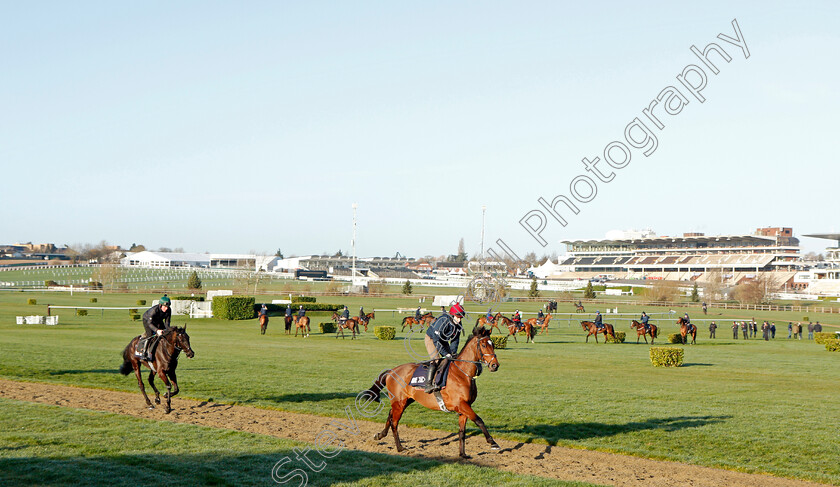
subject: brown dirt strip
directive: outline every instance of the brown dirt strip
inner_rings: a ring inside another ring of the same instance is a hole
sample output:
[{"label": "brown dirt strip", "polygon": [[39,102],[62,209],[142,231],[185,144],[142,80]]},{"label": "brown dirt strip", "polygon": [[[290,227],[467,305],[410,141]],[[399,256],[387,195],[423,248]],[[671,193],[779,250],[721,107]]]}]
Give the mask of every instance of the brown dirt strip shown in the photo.
[{"label": "brown dirt strip", "polygon": [[[532,475],[607,485],[638,487],[688,486],[699,487],[733,487],[816,486],[820,484],[756,474],[749,474],[674,462],[654,460],[617,454],[496,439],[503,450],[492,453],[482,435],[467,437],[466,450],[474,457],[469,460],[458,460],[457,417],[452,414],[453,428],[451,433],[422,428],[400,427],[400,437],[407,451],[396,453],[392,435],[378,441],[373,439],[374,434],[382,430],[384,422],[363,421],[355,414],[358,432],[351,430],[338,431],[336,436],[344,441],[347,448],[376,453],[413,456],[438,460],[465,461],[476,465]],[[312,444],[319,433],[337,420],[352,427],[352,419],[342,419],[177,398],[173,399],[173,412],[167,416],[160,406],[154,410],[146,409],[140,394],[39,383],[18,382],[0,379],[0,397],[24,401],[101,411],[151,419],[222,428],[291,439]]]}]

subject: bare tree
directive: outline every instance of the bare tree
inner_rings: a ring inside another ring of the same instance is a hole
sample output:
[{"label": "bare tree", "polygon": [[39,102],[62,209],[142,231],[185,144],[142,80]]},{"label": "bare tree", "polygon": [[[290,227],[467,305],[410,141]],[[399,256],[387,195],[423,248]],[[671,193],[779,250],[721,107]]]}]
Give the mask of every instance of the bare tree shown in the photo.
[{"label": "bare tree", "polygon": [[761,304],[770,302],[772,293],[776,292],[780,287],[776,278],[769,273],[760,273],[753,279],[739,284],[735,289],[733,293],[735,299],[742,303],[757,304]]},{"label": "bare tree", "polygon": [[657,281],[649,288],[645,288],[644,295],[647,300],[657,302],[671,302],[676,300],[679,296],[679,285],[677,282],[669,281]]},{"label": "bare tree", "polygon": [[706,285],[704,287],[704,298],[711,300],[716,300],[721,298],[724,287],[724,277],[722,271],[719,269],[714,269],[708,273],[708,277]]}]

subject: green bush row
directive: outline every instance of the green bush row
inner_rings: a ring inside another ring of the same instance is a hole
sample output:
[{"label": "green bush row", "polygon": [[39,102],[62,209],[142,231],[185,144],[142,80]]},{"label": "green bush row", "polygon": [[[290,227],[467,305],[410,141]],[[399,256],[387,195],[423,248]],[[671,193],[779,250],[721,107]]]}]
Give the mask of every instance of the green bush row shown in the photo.
[{"label": "green bush row", "polygon": [[374,332],[375,336],[381,340],[390,340],[394,339],[396,334],[395,327],[389,326],[374,326]]},{"label": "green bush row", "polygon": [[136,314],[138,313],[138,309],[134,308],[128,310],[129,312],[129,314]]},{"label": "green bush row", "polygon": [[304,296],[293,296],[292,299],[292,303],[315,303],[316,301],[316,297]]},{"label": "green bush row", "polygon": [[491,335],[490,337],[493,343],[495,349],[506,349],[507,340],[508,336],[504,335]]},{"label": "green bush row", "polygon": [[820,344],[824,344],[826,340],[835,339],[838,337],[835,333],[827,332],[819,332],[814,334],[814,339],[815,343]]},{"label": "green bush row", "polygon": [[76,315],[79,316],[87,316],[88,312],[86,309],[77,309],[76,311]]},{"label": "green bush row", "polygon": [[58,286],[58,284],[56,281],[52,280],[48,280],[44,281],[45,286],[48,287]]},{"label": "green bush row", "polygon": [[329,334],[337,332],[336,331],[336,323],[332,322],[323,322],[318,325],[322,334]]},{"label": "green bush row", "polygon": [[174,300],[186,300],[191,301],[204,302],[206,297],[202,296],[193,296],[183,295],[179,295],[177,296],[172,296],[171,299]]},{"label": "green bush row", "polygon": [[212,311],[215,318],[227,320],[247,320],[255,317],[255,298],[248,296],[214,296],[212,303]]},{"label": "green bush row", "polygon": [[824,344],[827,351],[833,352],[837,352],[840,351],[840,339],[828,339],[824,341]]},{"label": "green bush row", "polygon": [[683,365],[684,353],[684,349],[672,347],[651,347],[649,351],[651,363],[657,367],[678,367]]},{"label": "green bush row", "polygon": [[141,316],[140,314],[134,313],[130,315],[132,320],[135,321],[136,321],[140,320]]},{"label": "green bush row", "polygon": [[141,306],[145,306],[147,301],[141,299],[136,301],[136,305]]},{"label": "green bush row", "polygon": [[615,334],[615,338],[614,340],[612,336],[608,335],[607,334],[606,339],[607,343],[624,343],[626,336],[626,332],[622,331],[616,331]]},{"label": "green bush row", "polygon": [[92,303],[96,303],[98,302],[98,298],[94,297],[93,297],[89,299],[89,302]]}]

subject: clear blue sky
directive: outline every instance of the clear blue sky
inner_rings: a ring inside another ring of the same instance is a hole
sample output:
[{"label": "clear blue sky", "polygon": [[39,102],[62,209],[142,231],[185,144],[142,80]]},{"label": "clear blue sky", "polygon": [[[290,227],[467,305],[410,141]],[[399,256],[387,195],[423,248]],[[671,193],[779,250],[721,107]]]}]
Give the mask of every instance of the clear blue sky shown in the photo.
[{"label": "clear blue sky", "polygon": [[[602,237],[607,230],[648,227],[665,236],[683,232],[746,233],[759,226],[793,226],[796,234],[836,230],[837,157],[840,3],[683,2],[299,2],[102,2],[2,2],[0,9],[0,155],[4,176],[0,241],[142,243],[149,247],[182,247],[189,251],[317,253],[350,250],[353,202],[358,202],[358,254],[363,255],[434,255],[454,252],[461,236],[471,253],[479,249],[482,204],[487,206],[487,242],[502,238],[518,253],[563,251],[558,239]],[[693,99],[657,133],[658,149],[649,158],[637,153],[564,228],[550,223],[543,234],[550,245],[541,248],[517,222],[543,198],[569,193],[569,182],[584,171],[580,158],[600,156],[606,144],[623,138],[624,127],[644,109],[689,64],[700,63],[688,48],[718,42],[733,58],[708,79],[702,104]],[[733,37],[733,18],[737,18],[751,57],[715,37],[721,32]],[[830,242],[802,239],[807,250],[820,250]]]}]

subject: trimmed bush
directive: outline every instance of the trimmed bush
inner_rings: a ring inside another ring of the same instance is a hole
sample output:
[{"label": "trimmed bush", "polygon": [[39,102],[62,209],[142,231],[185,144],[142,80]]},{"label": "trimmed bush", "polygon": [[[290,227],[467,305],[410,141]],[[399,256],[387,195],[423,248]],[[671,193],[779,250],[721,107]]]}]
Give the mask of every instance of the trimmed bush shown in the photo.
[{"label": "trimmed bush", "polygon": [[94,297],[93,297],[89,299],[89,302],[92,303],[96,303],[98,302],[98,298]]},{"label": "trimmed bush", "polygon": [[136,303],[136,305],[141,306],[145,306],[146,304],[146,300],[137,300]]},{"label": "trimmed bush", "polygon": [[681,334],[677,333],[675,334],[670,334],[668,335],[668,339],[669,343],[678,343],[682,344],[682,339]]},{"label": "trimmed bush", "polygon": [[204,296],[196,296],[180,295],[178,296],[172,296],[171,299],[174,300],[186,300],[191,301],[202,302],[206,301]]},{"label": "trimmed bush", "polygon": [[248,296],[214,296],[212,303],[212,311],[215,318],[226,320],[247,320],[255,318],[255,298]]},{"label": "trimmed bush", "polygon": [[606,338],[607,343],[624,343],[626,336],[626,332],[622,331],[615,331],[615,338],[614,340],[612,336],[607,335]]},{"label": "trimmed bush", "polygon": [[840,352],[840,339],[828,339],[824,341],[824,344],[827,351],[834,352]]},{"label": "trimmed bush", "polygon": [[88,284],[88,288],[93,289],[101,290],[103,288],[103,284],[101,282],[95,281],[90,281]]},{"label": "trimmed bush", "polygon": [[490,337],[493,343],[495,349],[506,349],[507,340],[508,336],[502,335],[491,335]]},{"label": "trimmed bush", "polygon": [[293,296],[292,299],[292,303],[315,303],[316,301],[316,297],[302,296]]},{"label": "trimmed bush", "polygon": [[52,280],[46,280],[43,284],[47,287],[51,287],[58,286],[58,284],[56,281]]},{"label": "trimmed bush", "polygon": [[133,321],[137,321],[140,320],[141,316],[142,315],[134,313],[130,315]]},{"label": "trimmed bush", "polygon": [[826,332],[818,332],[814,334],[814,339],[815,343],[820,344],[824,344],[827,340],[836,339],[837,337],[836,333]]},{"label": "trimmed bush", "polygon": [[88,314],[88,310],[84,309],[77,309],[76,311],[76,315],[79,316],[87,316]]},{"label": "trimmed bush", "polygon": [[33,298],[29,298],[27,302],[29,306],[30,305],[35,305],[37,304],[37,300]]},{"label": "trimmed bush", "polygon": [[651,363],[657,367],[678,367],[683,365],[684,353],[684,349],[672,347],[651,347],[649,351]]},{"label": "trimmed bush", "polygon": [[809,317],[810,316],[804,316],[802,320],[803,321],[811,321]]},{"label": "trimmed bush", "polygon": [[329,334],[337,332],[336,331],[336,323],[332,322],[323,322],[318,325],[322,334]]},{"label": "trimmed bush", "polygon": [[136,314],[138,313],[138,309],[129,309],[129,314]]},{"label": "trimmed bush", "polygon": [[395,338],[395,327],[391,326],[374,326],[374,332],[375,336],[381,340],[391,340]]}]

